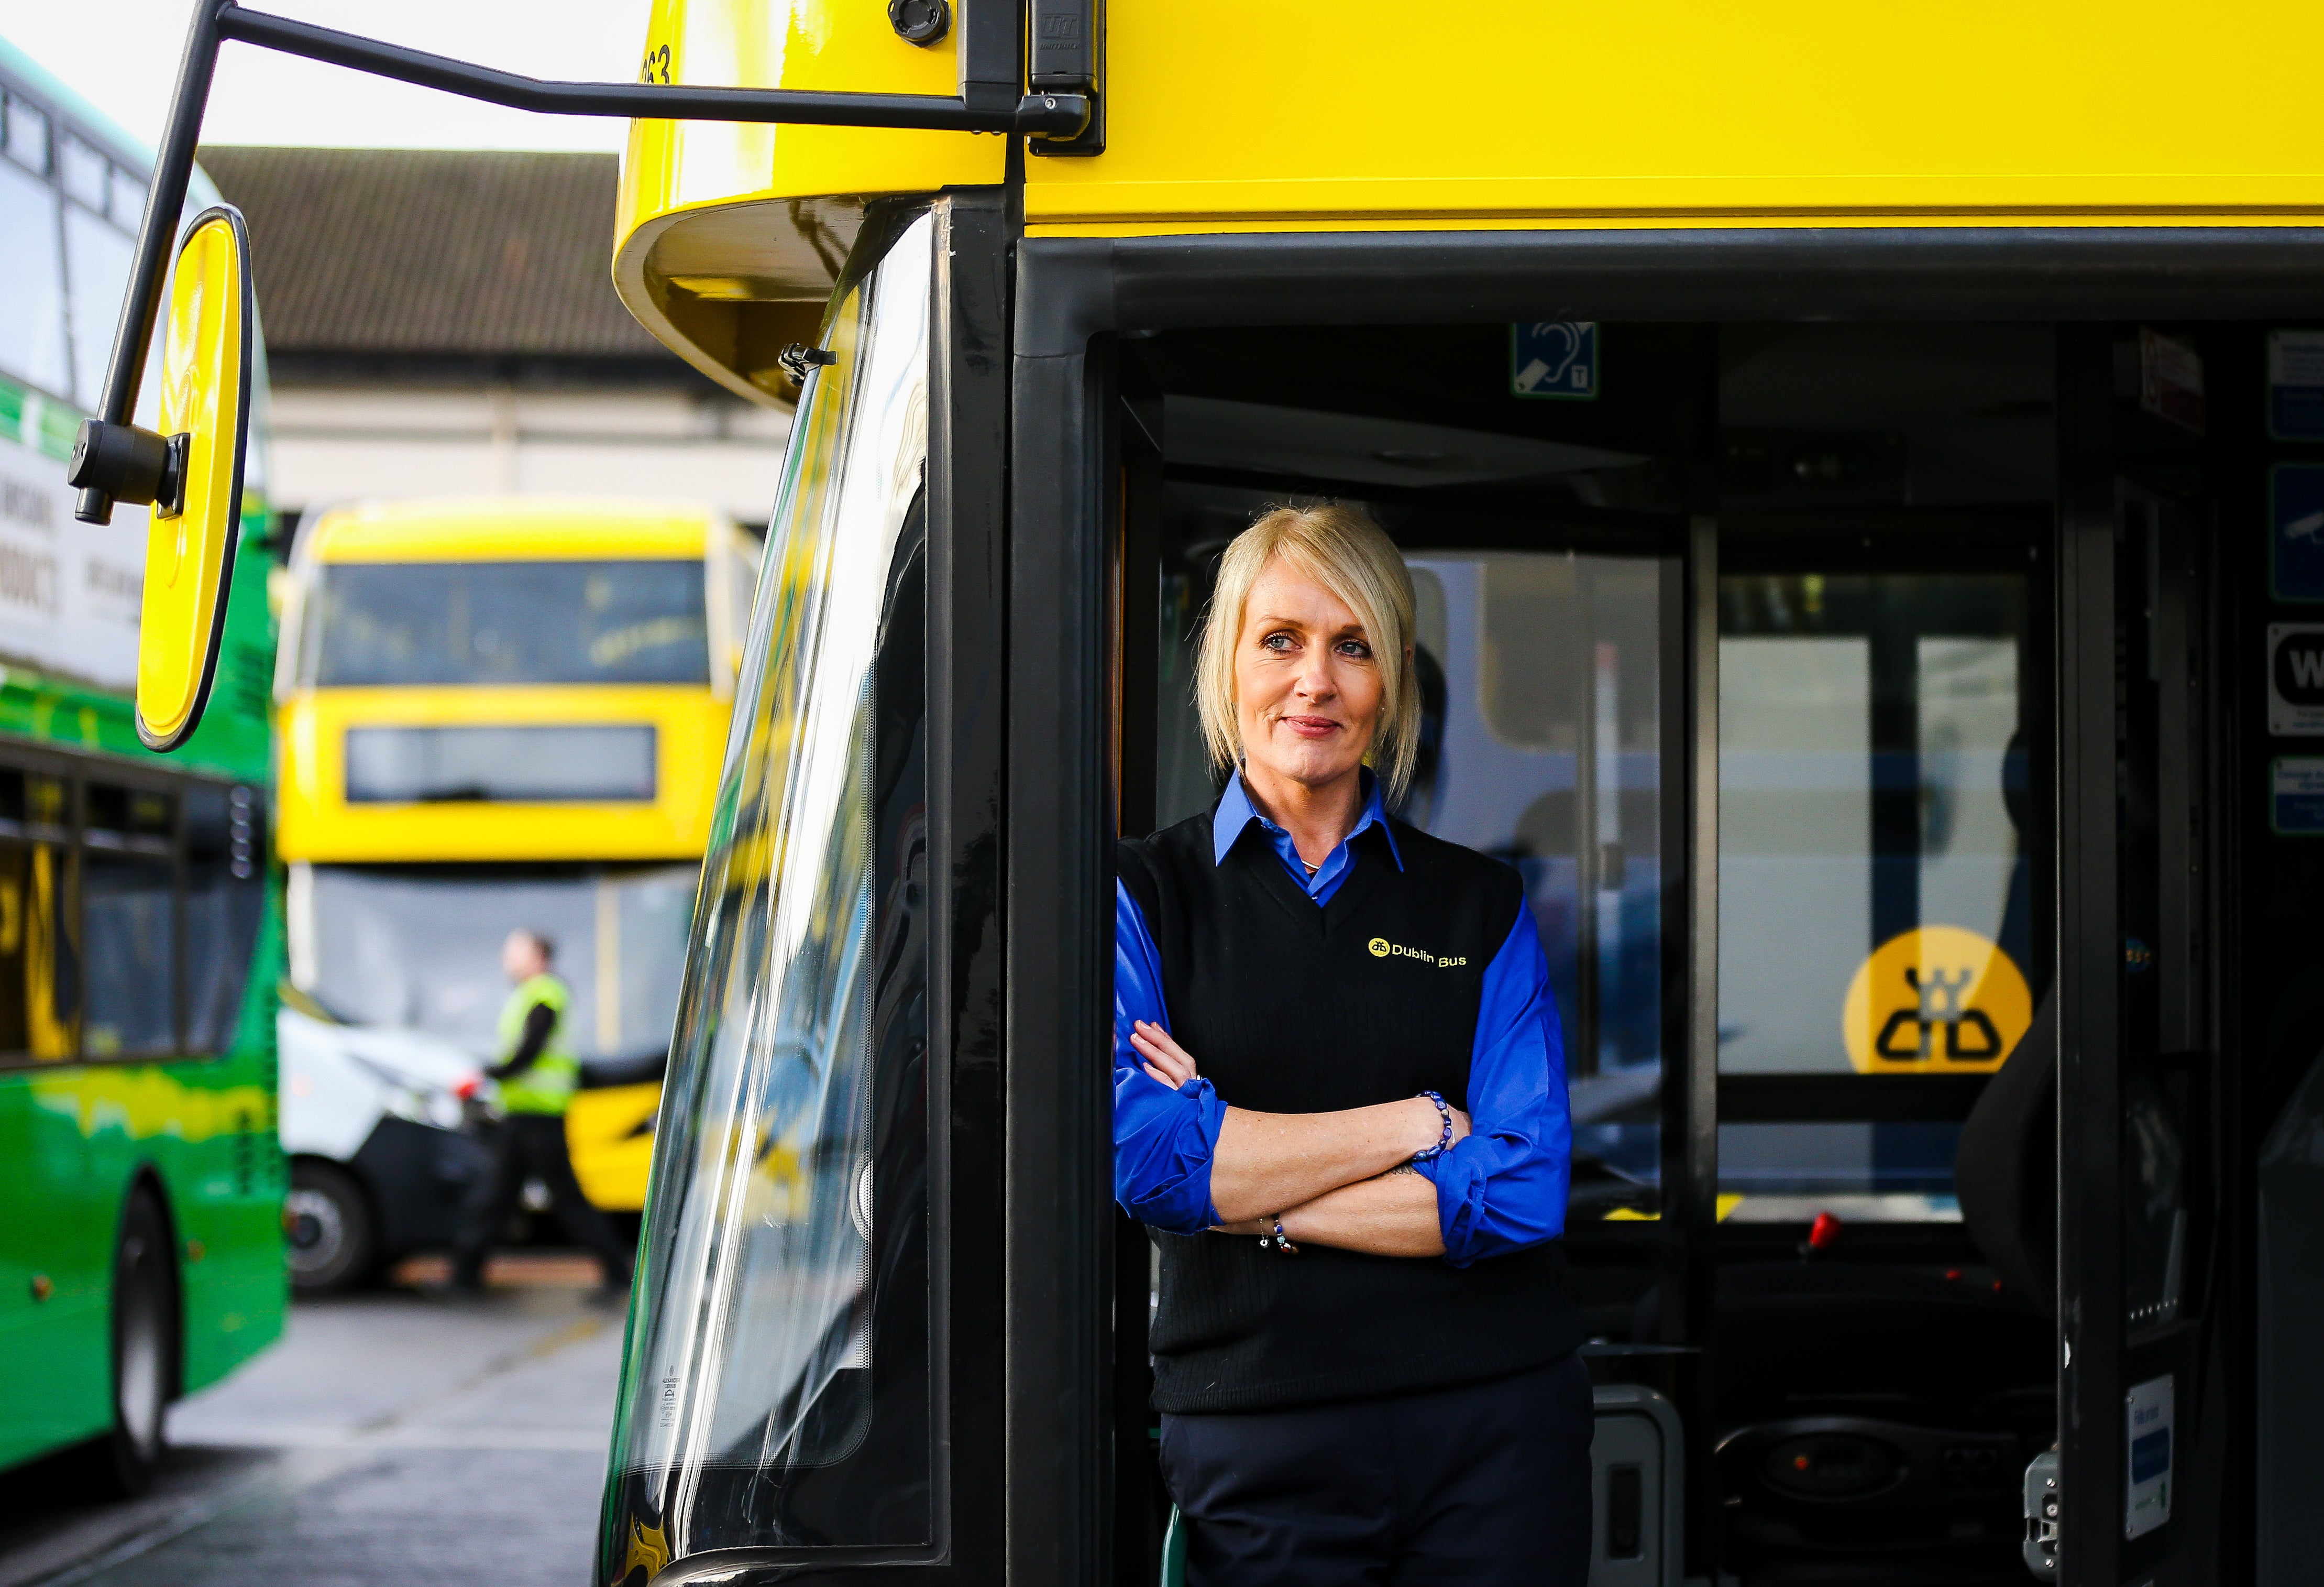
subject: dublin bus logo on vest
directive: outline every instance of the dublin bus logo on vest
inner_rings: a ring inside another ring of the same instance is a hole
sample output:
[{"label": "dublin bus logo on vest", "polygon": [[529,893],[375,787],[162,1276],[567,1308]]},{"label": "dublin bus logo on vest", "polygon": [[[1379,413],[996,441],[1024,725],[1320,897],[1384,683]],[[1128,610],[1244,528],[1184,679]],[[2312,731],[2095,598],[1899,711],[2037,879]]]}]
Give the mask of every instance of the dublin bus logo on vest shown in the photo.
[{"label": "dublin bus logo on vest", "polygon": [[1452,968],[1463,965],[1468,962],[1465,955],[1440,958],[1425,951],[1389,943],[1387,939],[1375,937],[1368,944],[1370,953],[1375,957],[1402,956],[1441,968]]}]

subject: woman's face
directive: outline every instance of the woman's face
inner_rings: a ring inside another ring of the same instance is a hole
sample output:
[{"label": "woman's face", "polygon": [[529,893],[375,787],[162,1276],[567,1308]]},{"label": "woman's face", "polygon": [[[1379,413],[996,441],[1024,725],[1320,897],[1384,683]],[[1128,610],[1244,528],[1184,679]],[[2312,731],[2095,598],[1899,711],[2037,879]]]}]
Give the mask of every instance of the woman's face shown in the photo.
[{"label": "woman's face", "polygon": [[1370,640],[1352,611],[1329,591],[1277,557],[1269,558],[1249,593],[1235,654],[1234,677],[1237,716],[1247,761],[1252,768],[1315,789],[1356,773],[1378,731],[1385,698],[1383,680]]}]

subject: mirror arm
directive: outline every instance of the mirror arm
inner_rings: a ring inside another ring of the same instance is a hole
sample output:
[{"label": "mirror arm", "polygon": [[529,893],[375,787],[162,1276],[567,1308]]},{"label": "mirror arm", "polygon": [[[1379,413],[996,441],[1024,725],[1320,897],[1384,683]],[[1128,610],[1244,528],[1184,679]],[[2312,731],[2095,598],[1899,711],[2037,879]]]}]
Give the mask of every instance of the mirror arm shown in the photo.
[{"label": "mirror arm", "polygon": [[68,468],[68,483],[88,494],[100,495],[109,511],[113,503],[152,504],[162,517],[174,517],[182,512],[191,436],[185,433],[164,437],[133,424],[113,424],[91,418],[81,424]]},{"label": "mirror arm", "polygon": [[1087,105],[1077,95],[1028,95],[1006,106],[972,106],[957,96],[914,95],[542,80],[252,10],[227,0],[216,12],[218,36],[529,112],[645,119],[770,123],[1072,136],[1087,120]]},{"label": "mirror arm", "polygon": [[[79,489],[75,515],[80,522],[109,524],[115,500],[153,501],[161,494],[165,468],[155,472],[152,494],[138,496],[128,477],[108,477],[106,464],[140,459],[151,463],[152,443],[168,444],[134,426],[133,421],[215,68],[219,36],[217,6],[206,3],[195,5],[161,148],[142,217],[126,292],[111,349],[99,418],[83,422],[68,479]],[[94,475],[85,472],[92,463],[99,469]]]},{"label": "mirror arm", "polygon": [[[1074,140],[1091,121],[1092,102],[1084,94],[1050,92],[1021,96],[1012,105],[972,83],[962,96],[929,96],[542,80],[244,8],[233,0],[199,0],[194,10],[108,365],[101,415],[89,425],[131,429],[177,226],[183,208],[220,42],[233,40],[510,107],[543,113],[650,119],[829,125],[999,133],[1051,140]],[[98,429],[77,447],[74,482],[80,489],[75,516],[85,523],[107,524],[115,500],[135,499],[107,485],[102,461],[151,450]],[[99,471],[80,478],[83,454]]]}]

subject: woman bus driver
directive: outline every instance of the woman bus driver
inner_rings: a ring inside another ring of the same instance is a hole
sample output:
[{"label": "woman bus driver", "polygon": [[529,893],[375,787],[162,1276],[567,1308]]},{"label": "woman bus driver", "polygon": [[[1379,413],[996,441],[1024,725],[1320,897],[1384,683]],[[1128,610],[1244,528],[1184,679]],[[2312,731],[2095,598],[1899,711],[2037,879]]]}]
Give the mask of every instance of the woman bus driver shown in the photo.
[{"label": "woman bus driver", "polygon": [[1199,706],[1212,753],[1231,774],[1214,809],[1120,848],[1117,907],[1114,1170],[1120,1204],[1157,1232],[1163,1276],[1151,1335],[1164,1478],[1186,1525],[1190,1583],[1582,1583],[1588,1563],[1591,1398],[1558,1245],[1566,1204],[1570,1131],[1560,1030],[1542,950],[1518,876],[1507,866],[1418,831],[1387,813],[1410,771],[1419,720],[1410,576],[1386,535],[1357,509],[1338,505],[1265,513],[1225,553],[1198,663]]}]

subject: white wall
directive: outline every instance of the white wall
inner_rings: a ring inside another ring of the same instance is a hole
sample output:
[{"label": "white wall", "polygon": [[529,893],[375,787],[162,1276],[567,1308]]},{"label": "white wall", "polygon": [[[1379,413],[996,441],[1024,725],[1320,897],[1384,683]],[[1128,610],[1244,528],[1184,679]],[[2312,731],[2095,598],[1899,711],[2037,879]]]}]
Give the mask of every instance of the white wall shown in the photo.
[{"label": "white wall", "polygon": [[273,388],[273,507],[294,512],[355,498],[500,493],[632,497],[663,496],[711,502],[742,522],[763,523],[769,512],[790,422],[788,414],[751,407],[721,394],[622,391],[524,391],[503,388],[305,387],[280,383]]}]

